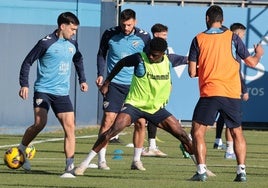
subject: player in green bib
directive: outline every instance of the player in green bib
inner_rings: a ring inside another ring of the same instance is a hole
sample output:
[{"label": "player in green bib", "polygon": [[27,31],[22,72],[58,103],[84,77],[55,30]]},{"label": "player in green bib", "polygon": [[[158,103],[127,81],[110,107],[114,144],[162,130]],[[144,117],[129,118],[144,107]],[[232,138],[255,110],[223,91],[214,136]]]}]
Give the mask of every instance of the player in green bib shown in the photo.
[{"label": "player in green bib", "polygon": [[[121,59],[115,66],[100,89],[100,91],[104,96],[108,91],[109,85],[114,76],[124,67],[134,66],[134,72],[129,92],[122,108],[115,120],[114,124],[104,133],[100,134],[92,149],[86,158],[75,170],[75,175],[83,175],[88,165],[101,149],[108,143],[110,138],[121,132],[124,128],[129,126],[140,118],[144,118],[160,128],[165,130],[181,141],[186,150],[192,155],[192,142],[185,131],[175,117],[169,112],[165,108],[169,98],[171,90],[171,83],[170,66],[179,66],[179,63],[175,61],[170,61],[169,57],[165,54],[167,47],[167,42],[161,38],[155,38],[150,41],[149,49],[148,52],[144,53],[143,52],[134,54]],[[141,161],[133,161],[131,168],[133,168],[142,165]]]},{"label": "player in green bib", "polygon": [[170,63],[168,58],[165,54],[160,62],[155,63],[151,63],[146,54],[142,51],[141,56],[143,61],[142,66],[143,72],[143,76],[134,74],[130,88],[130,90],[125,101],[126,104],[130,104],[142,111],[153,114],[157,111],[162,108],[167,104],[170,94],[171,88],[170,67]]}]

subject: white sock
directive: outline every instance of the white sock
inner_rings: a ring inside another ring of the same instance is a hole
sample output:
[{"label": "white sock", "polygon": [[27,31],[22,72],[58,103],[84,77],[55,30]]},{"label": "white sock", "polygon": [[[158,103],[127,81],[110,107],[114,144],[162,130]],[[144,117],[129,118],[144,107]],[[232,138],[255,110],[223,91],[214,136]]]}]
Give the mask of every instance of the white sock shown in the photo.
[{"label": "white sock", "polygon": [[156,139],[150,138],[149,141],[149,149],[151,149],[152,150],[157,148],[156,143]]},{"label": "white sock", "polygon": [[244,173],[246,173],[246,168],[244,164],[241,164],[237,166],[237,174]]},{"label": "white sock", "polygon": [[227,148],[226,146],[226,152],[229,153],[234,153],[233,145],[233,141],[227,141],[226,144]]},{"label": "white sock", "polygon": [[141,155],[143,148],[134,148],[134,152],[133,161],[141,161]]},{"label": "white sock", "polygon": [[223,144],[222,139],[220,138],[216,138],[215,141],[216,144],[221,145]]},{"label": "white sock", "polygon": [[79,165],[86,168],[87,168],[92,159],[98,154],[94,151],[92,150],[91,150],[84,161]]},{"label": "white sock", "polygon": [[106,162],[106,158],[105,160],[106,154],[106,148],[103,148],[99,151],[98,156],[98,161],[99,163],[104,162]]},{"label": "white sock", "polygon": [[202,174],[206,172],[206,165],[204,164],[201,164],[197,165],[197,172],[200,174]]}]

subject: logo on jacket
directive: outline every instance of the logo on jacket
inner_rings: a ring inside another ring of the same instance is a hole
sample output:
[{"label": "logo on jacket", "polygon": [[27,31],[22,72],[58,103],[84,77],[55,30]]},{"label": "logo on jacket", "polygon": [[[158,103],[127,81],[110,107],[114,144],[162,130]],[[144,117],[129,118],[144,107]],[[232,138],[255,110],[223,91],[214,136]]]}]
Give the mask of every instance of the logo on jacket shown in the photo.
[{"label": "logo on jacket", "polygon": [[131,44],[135,47],[137,47],[139,45],[139,41],[135,41]]}]

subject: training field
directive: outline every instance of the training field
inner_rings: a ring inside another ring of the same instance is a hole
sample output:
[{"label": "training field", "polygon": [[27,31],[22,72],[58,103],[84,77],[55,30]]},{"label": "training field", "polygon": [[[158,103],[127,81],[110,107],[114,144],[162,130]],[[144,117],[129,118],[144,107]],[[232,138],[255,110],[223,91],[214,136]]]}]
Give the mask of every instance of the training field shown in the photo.
[{"label": "training field", "polygon": [[[122,144],[110,144],[107,150],[107,161],[112,170],[105,171],[92,168],[87,170],[84,176],[79,176],[72,179],[63,179],[59,177],[63,172],[65,164],[63,149],[63,131],[56,131],[52,133],[41,133],[35,140],[34,145],[37,151],[35,158],[31,160],[32,169],[31,173],[25,173],[22,168],[15,170],[8,169],[4,164],[2,159],[0,163],[0,188],[16,188],[20,187],[31,188],[49,188],[53,187],[66,188],[76,187],[79,188],[103,188],[107,187],[112,188],[179,188],[196,187],[230,188],[241,187],[258,188],[267,187],[268,183],[268,149],[267,145],[268,131],[253,131],[245,130],[244,134],[247,140],[247,177],[248,181],[244,183],[233,182],[235,175],[236,162],[232,160],[224,160],[224,151],[212,149],[215,135],[215,128],[210,128],[207,133],[207,139],[208,153],[207,162],[208,168],[216,174],[216,177],[209,177],[207,182],[192,182],[188,180],[194,174],[196,169],[191,159],[184,159],[179,148],[179,142],[173,137],[160,129],[157,134],[159,140],[157,144],[162,151],[168,154],[168,158],[156,158],[148,157],[142,159],[146,171],[130,170],[132,158],[133,148],[125,146],[131,142],[133,129],[132,127],[125,129],[120,137],[123,142]],[[90,127],[77,130],[77,142],[75,163],[79,164],[87,154],[96,139],[98,131],[98,127]],[[0,151],[3,156],[6,149],[11,145],[20,143],[21,135],[0,135]],[[114,155],[113,152],[117,149],[123,150],[122,159],[118,160],[113,159]],[[97,156],[91,163],[97,163]],[[184,129],[189,132],[189,128]],[[147,146],[147,141],[144,146]]]}]

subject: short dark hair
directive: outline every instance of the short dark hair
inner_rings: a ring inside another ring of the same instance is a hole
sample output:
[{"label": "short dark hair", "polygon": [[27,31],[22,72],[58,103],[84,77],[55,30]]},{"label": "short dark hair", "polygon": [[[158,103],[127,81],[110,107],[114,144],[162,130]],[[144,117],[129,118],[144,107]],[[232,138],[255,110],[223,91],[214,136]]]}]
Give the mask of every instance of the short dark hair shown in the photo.
[{"label": "short dark hair", "polygon": [[158,23],[155,24],[151,27],[151,31],[153,34],[157,32],[165,32],[166,31],[167,32],[168,31],[168,27],[162,24]]},{"label": "short dark hair", "polygon": [[230,26],[230,30],[233,31],[234,31],[238,29],[246,30],[246,28],[243,24],[239,23],[234,23]]},{"label": "short dark hair", "polygon": [[150,42],[150,50],[153,51],[165,52],[167,49],[167,44],[166,40],[163,40],[165,39],[158,37],[153,38]]},{"label": "short dark hair", "polygon": [[120,21],[125,21],[131,19],[136,19],[136,14],[134,10],[130,9],[127,9],[123,10],[120,14]]},{"label": "short dark hair", "polygon": [[67,25],[71,24],[78,25],[80,24],[78,17],[77,19],[77,16],[70,12],[66,12],[62,13],[58,16],[57,23],[59,27],[62,24],[69,24]]},{"label": "short dark hair", "polygon": [[208,25],[211,26],[212,23],[218,22],[222,22],[223,20],[223,11],[221,7],[217,5],[214,5],[210,6],[208,10],[206,12],[206,17],[210,18],[209,19]]}]

